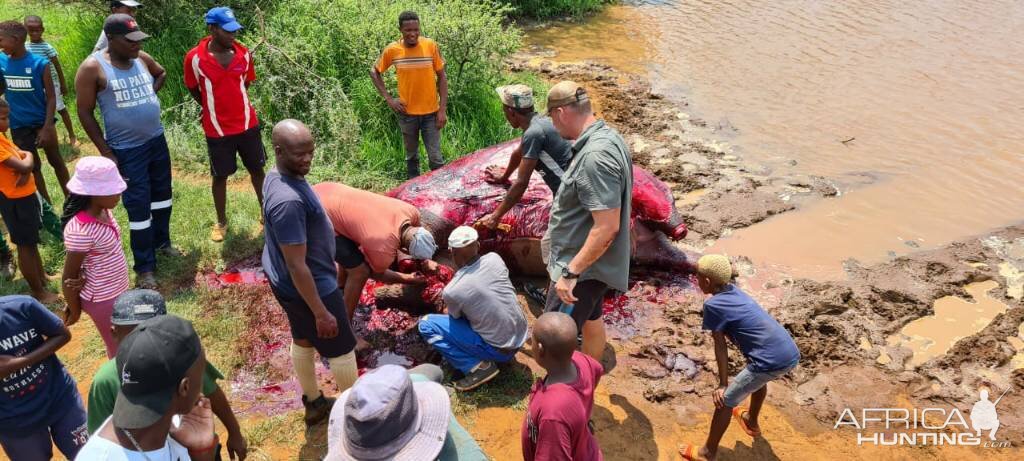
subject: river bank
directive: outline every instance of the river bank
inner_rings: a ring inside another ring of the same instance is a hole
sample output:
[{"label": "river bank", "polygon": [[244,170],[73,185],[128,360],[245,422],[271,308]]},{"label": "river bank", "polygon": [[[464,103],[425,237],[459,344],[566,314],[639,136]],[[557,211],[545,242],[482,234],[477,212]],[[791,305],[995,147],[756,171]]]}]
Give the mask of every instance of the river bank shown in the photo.
[{"label": "river bank", "polygon": [[[1021,303],[1024,262],[1024,227],[1013,226],[867,266],[851,259],[844,264],[844,276],[836,281],[794,278],[773,269],[771,263],[733,254],[741,273],[738,281],[792,332],[804,356],[800,367],[771,391],[769,402],[779,414],[776,430],[790,430],[786,442],[793,450],[785,459],[839,452],[858,459],[949,458],[1013,458],[1020,448],[984,452],[960,447],[918,450],[896,449],[873,451],[856,446],[856,431],[832,431],[845,408],[957,408],[966,415],[983,387],[996,395],[1010,389],[999,405],[1000,422],[1008,429],[1000,438],[1019,448],[1024,440],[1018,428],[1024,426],[1024,372],[1024,308]],[[713,249],[719,238],[778,215],[837,196],[873,182],[870,176],[852,180],[791,173],[743,159],[727,139],[733,126],[709,123],[687,113],[687,103],[667,100],[641,78],[594,62],[556,62],[548,50],[529,50],[512,57],[510,68],[536,72],[551,80],[574,79],[595,94],[598,114],[622,132],[633,150],[634,160],[669,183],[692,233],[680,244],[689,250]],[[665,434],[695,433],[686,442],[701,441],[704,435],[691,424],[709,415],[709,396],[716,386],[714,357],[709,337],[700,331],[702,297],[691,296],[665,300],[634,329],[651,333],[615,343],[619,368],[603,381],[608,395],[629,395],[653,428],[656,448],[639,455],[635,444],[612,445],[636,456],[622,459],[672,459],[672,445],[684,441]],[[776,446],[738,441],[727,459],[772,459],[781,455]],[[675,365],[680,356],[700,367],[699,373],[679,374]],[[743,358],[733,350],[733,373]],[[637,411],[627,411],[627,419],[635,419]],[[969,309],[987,305],[992,309],[973,311]]]}]

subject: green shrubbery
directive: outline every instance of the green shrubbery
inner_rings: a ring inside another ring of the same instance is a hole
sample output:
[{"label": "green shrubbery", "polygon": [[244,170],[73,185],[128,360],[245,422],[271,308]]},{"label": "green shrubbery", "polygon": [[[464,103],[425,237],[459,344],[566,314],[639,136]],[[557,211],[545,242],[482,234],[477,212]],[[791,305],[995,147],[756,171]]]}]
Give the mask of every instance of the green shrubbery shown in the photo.
[{"label": "green shrubbery", "polygon": [[606,4],[613,3],[615,0],[500,0],[501,3],[508,5],[514,8],[514,15],[535,18],[544,18],[560,16],[578,16],[595,11]]}]

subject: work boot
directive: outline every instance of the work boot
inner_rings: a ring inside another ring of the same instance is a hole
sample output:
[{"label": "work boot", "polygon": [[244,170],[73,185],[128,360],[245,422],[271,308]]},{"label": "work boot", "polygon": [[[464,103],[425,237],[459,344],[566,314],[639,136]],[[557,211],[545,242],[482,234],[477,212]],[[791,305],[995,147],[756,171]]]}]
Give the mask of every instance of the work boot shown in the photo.
[{"label": "work boot", "polygon": [[172,245],[168,245],[158,249],[157,252],[166,257],[178,258],[183,256],[183,253],[177,248]]},{"label": "work boot", "polygon": [[454,384],[455,389],[459,391],[469,391],[474,389],[489,381],[498,375],[500,371],[496,364],[492,362],[486,361],[480,363],[463,378]]},{"label": "work boot", "polygon": [[211,231],[210,237],[213,242],[221,242],[225,239],[227,230],[227,225],[225,224],[215,223]]},{"label": "work boot", "polygon": [[137,274],[136,287],[142,289],[147,289],[156,290],[158,286],[153,272],[145,272]]},{"label": "work boot", "polygon": [[319,397],[309,402],[304,394],[302,397],[302,402],[305,408],[305,413],[304,420],[308,428],[328,419],[336,399],[334,398],[327,398],[321,393]]}]

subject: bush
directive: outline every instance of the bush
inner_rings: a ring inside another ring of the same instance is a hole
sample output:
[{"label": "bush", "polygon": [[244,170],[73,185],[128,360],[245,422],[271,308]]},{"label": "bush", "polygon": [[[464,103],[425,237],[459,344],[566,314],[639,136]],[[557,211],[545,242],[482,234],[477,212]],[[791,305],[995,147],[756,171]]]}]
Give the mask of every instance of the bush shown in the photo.
[{"label": "bush", "polygon": [[499,0],[515,9],[515,15],[519,16],[535,18],[545,18],[559,16],[580,16],[584,14],[596,11],[606,4],[613,3],[615,0]]}]

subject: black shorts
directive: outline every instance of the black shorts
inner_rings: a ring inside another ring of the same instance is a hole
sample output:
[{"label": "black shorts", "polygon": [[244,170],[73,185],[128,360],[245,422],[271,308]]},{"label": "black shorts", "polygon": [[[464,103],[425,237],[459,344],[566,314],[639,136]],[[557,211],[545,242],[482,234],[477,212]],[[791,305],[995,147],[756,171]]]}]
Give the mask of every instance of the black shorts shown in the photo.
[{"label": "black shorts", "polygon": [[335,261],[345,269],[353,269],[361,265],[365,262],[365,258],[359,249],[358,245],[352,240],[344,236],[340,235],[336,237],[336,244]]},{"label": "black shorts", "polygon": [[602,308],[604,296],[608,290],[608,284],[592,279],[578,282],[573,290],[573,294],[578,300],[574,305],[565,305],[558,296],[555,287],[555,283],[550,284],[546,301],[545,312],[559,311],[569,314],[576,323],[578,331],[582,331],[583,324],[589,320],[599,320],[603,314]]},{"label": "black shorts", "polygon": [[10,200],[0,193],[0,215],[6,224],[10,235],[10,239],[16,246],[31,246],[38,245],[40,241],[39,232],[42,226],[41,213],[41,205],[38,196],[34,193],[25,197]]},{"label": "black shorts", "polygon": [[260,126],[257,126],[237,135],[231,135],[220,138],[206,137],[212,177],[227,177],[232,175],[237,171],[236,152],[241,158],[243,164],[248,171],[262,170],[266,162],[266,156],[260,133]]},{"label": "black shorts", "polygon": [[39,158],[38,151],[37,138],[42,126],[35,126],[33,127],[22,127],[11,130],[12,138],[13,143],[21,150],[30,152],[33,156],[34,165],[33,170],[37,172],[41,170],[42,163]]},{"label": "black shorts", "polygon": [[315,319],[311,310],[303,300],[294,300],[280,295],[276,290],[272,290],[276,299],[286,313],[293,339],[308,340],[322,357],[331,358],[342,356],[354,350],[356,342],[346,311],[342,289],[338,289],[321,299],[327,309],[336,319],[338,327],[338,335],[333,338],[318,338]]}]

